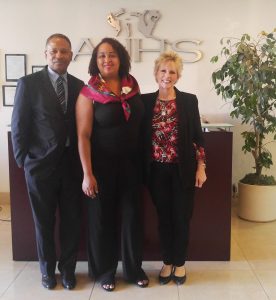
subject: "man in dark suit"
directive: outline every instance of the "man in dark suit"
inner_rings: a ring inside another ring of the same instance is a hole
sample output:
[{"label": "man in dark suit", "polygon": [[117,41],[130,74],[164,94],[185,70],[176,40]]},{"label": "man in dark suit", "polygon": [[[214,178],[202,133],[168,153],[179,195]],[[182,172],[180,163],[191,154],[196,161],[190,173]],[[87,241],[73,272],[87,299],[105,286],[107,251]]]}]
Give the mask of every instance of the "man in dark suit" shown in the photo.
[{"label": "man in dark suit", "polygon": [[77,147],[77,141],[75,117],[75,102],[84,83],[66,72],[72,58],[71,41],[63,34],[53,34],[47,39],[45,53],[47,65],[44,69],[36,73],[22,77],[18,82],[15,98],[15,102],[12,117],[12,140],[15,159],[19,167],[24,167],[26,182],[35,225],[37,248],[42,278],[42,284],[45,288],[52,289],[57,285],[55,274],[56,264],[56,251],[54,235],[55,227],[55,216],[58,207],[60,221],[59,228],[60,254],[58,268],[61,274],[62,284],[66,289],[72,289],[76,286],[75,270],[80,231],[81,207],[81,170]]}]

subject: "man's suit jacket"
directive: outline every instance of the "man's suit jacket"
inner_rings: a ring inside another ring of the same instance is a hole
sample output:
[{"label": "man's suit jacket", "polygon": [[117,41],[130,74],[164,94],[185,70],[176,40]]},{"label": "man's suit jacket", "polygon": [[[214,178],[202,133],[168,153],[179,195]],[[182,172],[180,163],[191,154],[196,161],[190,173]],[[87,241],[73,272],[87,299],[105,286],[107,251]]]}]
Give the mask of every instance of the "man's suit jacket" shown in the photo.
[{"label": "man's suit jacket", "polygon": [[15,97],[14,107],[12,116],[11,129],[13,148],[15,159],[19,167],[24,167],[25,171],[32,176],[49,176],[56,167],[65,149],[66,141],[69,136],[70,144],[68,150],[72,153],[72,157],[78,159],[77,150],[77,140],[75,116],[75,103],[79,93],[84,83],[72,75],[68,74],[68,96],[67,113],[63,114],[61,106],[57,99],[57,96],[48,74],[47,65],[43,70],[23,77],[18,81]]},{"label": "man's suit jacket", "polygon": [[[193,94],[182,92],[175,88],[178,123],[178,153],[179,163],[178,163],[181,176],[186,187],[194,187],[195,183],[195,175],[197,167],[196,154],[194,143],[198,146],[204,146],[204,142],[199,113],[197,97]],[[158,90],[155,93],[143,94],[142,98],[145,108],[145,115],[143,133],[143,154],[144,176],[145,183],[148,183],[150,175],[150,164],[152,160],[152,125],[153,111],[158,95]]]}]

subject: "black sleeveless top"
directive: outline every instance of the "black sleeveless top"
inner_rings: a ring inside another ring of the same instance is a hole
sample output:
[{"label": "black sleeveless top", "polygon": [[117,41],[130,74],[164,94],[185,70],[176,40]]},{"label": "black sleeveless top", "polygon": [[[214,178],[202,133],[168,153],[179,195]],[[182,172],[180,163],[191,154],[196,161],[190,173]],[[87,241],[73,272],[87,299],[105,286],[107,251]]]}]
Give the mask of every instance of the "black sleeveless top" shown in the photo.
[{"label": "black sleeveless top", "polygon": [[92,144],[92,160],[110,158],[118,158],[129,157],[137,154],[140,141],[140,134],[141,124],[144,112],[144,107],[139,94],[138,94],[128,100],[131,110],[130,118],[126,121],[121,103],[115,102],[103,104],[94,101],[94,119],[92,137],[91,146]]}]

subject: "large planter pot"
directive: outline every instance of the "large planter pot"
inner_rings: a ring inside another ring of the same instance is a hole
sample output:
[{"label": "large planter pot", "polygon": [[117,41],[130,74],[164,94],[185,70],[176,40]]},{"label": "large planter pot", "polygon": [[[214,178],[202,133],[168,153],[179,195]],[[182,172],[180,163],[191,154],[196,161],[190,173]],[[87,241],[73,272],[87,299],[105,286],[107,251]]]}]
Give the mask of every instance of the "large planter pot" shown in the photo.
[{"label": "large planter pot", "polygon": [[276,220],[276,186],[264,186],[244,184],[239,182],[239,186],[238,193],[239,193],[238,200],[238,214],[240,218],[251,221],[260,222],[267,222],[271,221]]}]

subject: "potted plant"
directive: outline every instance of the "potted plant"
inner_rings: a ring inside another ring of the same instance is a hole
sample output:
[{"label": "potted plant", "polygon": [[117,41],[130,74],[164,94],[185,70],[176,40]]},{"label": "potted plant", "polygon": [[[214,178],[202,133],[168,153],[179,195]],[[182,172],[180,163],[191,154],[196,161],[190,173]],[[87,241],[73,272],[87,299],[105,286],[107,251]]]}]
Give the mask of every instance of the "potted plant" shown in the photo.
[{"label": "potted plant", "polygon": [[[221,39],[221,43],[222,47],[220,55],[212,57],[211,62],[216,64],[221,56],[224,60],[223,65],[218,69],[212,73],[212,81],[217,94],[221,96],[227,102],[231,102],[231,108],[230,117],[240,119],[242,124],[250,125],[250,129],[241,133],[245,143],[242,148],[244,153],[250,152],[253,156],[254,160],[254,172],[246,175],[239,183],[239,207],[238,212],[239,216],[245,219],[253,221],[268,221],[276,219],[276,182],[274,176],[268,176],[263,174],[264,169],[269,169],[273,162],[271,153],[267,148],[268,143],[276,140],[276,119],[275,115],[276,103],[276,29],[270,33],[262,31],[255,40],[248,34],[244,34],[239,38],[225,38]],[[266,189],[270,195],[267,201],[268,208],[266,206]],[[253,189],[253,193],[248,199],[246,193]]]}]

